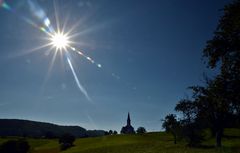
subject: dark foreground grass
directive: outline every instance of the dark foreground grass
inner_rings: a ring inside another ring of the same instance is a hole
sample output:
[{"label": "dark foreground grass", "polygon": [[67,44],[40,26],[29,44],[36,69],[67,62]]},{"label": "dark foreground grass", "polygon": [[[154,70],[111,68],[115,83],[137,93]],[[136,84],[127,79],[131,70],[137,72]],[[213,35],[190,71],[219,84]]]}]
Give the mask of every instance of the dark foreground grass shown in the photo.
[{"label": "dark foreground grass", "polygon": [[[88,138],[78,139],[74,142],[75,146],[65,151],[62,151],[62,153],[240,153],[240,130],[230,129],[225,132],[226,136],[223,140],[223,147],[220,149],[216,149],[214,146],[214,139],[209,139],[205,141],[201,147],[196,148],[192,148],[186,147],[186,143],[182,141],[175,145],[173,144],[173,140],[172,136],[163,132],[159,133],[149,133],[141,135],[120,135],[108,136],[93,138]],[[31,146],[31,153],[60,153],[58,142],[57,140],[37,139],[30,139],[29,137],[28,141]],[[17,139],[15,138],[1,138],[0,143],[1,143],[9,139]]]}]

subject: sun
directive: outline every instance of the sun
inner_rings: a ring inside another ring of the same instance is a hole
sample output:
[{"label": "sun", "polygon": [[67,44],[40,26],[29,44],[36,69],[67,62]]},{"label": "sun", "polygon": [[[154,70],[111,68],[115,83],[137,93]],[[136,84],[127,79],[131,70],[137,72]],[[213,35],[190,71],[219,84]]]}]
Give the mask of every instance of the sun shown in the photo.
[{"label": "sun", "polygon": [[65,51],[67,46],[68,48],[69,44],[69,39],[67,35],[63,33],[57,32],[59,33],[53,33],[55,34],[51,35],[51,39],[49,40],[51,40],[51,44],[57,49],[55,50],[62,50],[64,49]]}]

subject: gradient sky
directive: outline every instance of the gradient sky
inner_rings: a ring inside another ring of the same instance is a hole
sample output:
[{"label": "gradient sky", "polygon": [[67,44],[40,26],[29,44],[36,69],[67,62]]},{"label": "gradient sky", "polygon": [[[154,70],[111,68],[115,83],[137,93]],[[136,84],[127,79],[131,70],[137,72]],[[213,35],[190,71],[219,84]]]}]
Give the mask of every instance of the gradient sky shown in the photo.
[{"label": "gradient sky", "polygon": [[[26,54],[26,52],[39,46],[46,44],[47,35],[23,20],[23,16],[27,17],[37,24],[39,23],[30,12],[26,0],[5,0],[16,12],[11,12],[1,7],[0,12],[0,118],[13,118],[34,120],[66,125],[78,125],[88,129],[120,130],[122,126],[126,124],[127,113],[130,111],[133,127],[143,126],[149,131],[161,130],[161,121],[167,113],[174,113],[174,107],[179,100],[187,96],[189,92],[186,88],[191,85],[202,84],[203,73],[210,73],[202,59],[202,51],[207,41],[213,36],[213,32],[217,25],[219,17],[224,13],[220,9],[231,0],[143,0],[73,0],[57,1],[58,16],[61,23],[67,20],[66,31],[79,22],[73,32],[81,34],[71,39],[75,42],[79,42],[74,47],[81,49],[96,61],[102,64],[103,68],[98,68],[82,57],[72,53],[72,62],[80,81],[87,91],[92,100],[90,103],[79,90],[69,67],[65,59],[58,55],[50,72],[48,73],[50,63],[53,57],[53,52],[46,54],[48,47]],[[53,1],[45,0],[39,0],[38,3],[50,19],[52,24],[56,26]]]}]

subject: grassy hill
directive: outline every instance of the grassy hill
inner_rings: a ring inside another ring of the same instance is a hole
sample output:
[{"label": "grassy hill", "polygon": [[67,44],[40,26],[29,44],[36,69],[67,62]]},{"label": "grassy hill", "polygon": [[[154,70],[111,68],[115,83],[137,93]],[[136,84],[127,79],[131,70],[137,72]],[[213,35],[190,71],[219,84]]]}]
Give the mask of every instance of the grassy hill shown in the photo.
[{"label": "grassy hill", "polygon": [[[214,149],[214,139],[209,139],[205,141],[203,147],[196,148],[192,148],[186,147],[186,145],[183,141],[174,146],[172,136],[163,132],[159,133],[149,133],[141,135],[120,135],[108,136],[92,138],[80,138],[75,141],[75,146],[65,151],[62,151],[62,153],[240,153],[240,131],[233,129],[229,129],[224,133],[227,135],[223,140],[223,149]],[[28,140],[31,146],[31,153],[59,153],[59,146],[57,140],[39,139],[29,139]],[[15,138],[0,138],[0,143],[9,139],[17,139]]]}]

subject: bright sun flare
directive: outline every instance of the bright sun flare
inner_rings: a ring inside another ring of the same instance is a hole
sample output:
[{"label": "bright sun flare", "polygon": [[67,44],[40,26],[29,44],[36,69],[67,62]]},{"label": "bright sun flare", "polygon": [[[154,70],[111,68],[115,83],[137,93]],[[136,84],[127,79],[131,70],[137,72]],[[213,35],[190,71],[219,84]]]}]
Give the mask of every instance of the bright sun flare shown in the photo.
[{"label": "bright sun flare", "polygon": [[51,44],[58,50],[67,49],[65,48],[69,45],[69,41],[67,36],[62,33],[55,33],[54,35],[53,33],[51,40]]}]

